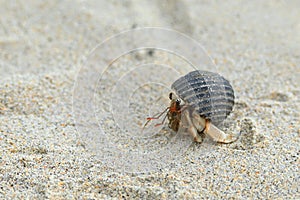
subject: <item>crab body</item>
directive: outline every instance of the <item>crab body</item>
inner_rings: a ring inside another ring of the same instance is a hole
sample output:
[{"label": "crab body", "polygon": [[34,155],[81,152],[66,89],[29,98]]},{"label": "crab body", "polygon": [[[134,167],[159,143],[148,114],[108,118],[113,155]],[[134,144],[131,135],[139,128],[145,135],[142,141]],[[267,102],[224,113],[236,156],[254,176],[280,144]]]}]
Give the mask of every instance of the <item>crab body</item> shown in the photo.
[{"label": "crab body", "polygon": [[[216,127],[225,120],[232,110],[234,105],[234,91],[228,80],[216,73],[198,70],[189,73],[175,81],[172,85],[171,88],[175,91],[176,95],[170,93],[170,108],[168,112],[169,127],[177,132],[180,127],[185,127],[193,136],[195,141],[201,142],[202,140],[198,133],[203,132],[211,136],[215,140],[219,142],[228,143],[233,142],[237,138],[236,136],[228,135]],[[184,104],[177,103],[183,101]],[[172,98],[177,95],[178,97]]]}]

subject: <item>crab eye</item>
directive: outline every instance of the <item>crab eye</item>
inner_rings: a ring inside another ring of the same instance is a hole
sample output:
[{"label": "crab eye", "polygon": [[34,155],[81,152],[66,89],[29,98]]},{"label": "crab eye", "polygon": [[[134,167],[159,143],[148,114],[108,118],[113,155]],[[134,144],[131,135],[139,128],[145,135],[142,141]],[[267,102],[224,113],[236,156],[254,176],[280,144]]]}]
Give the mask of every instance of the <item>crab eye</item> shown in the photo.
[{"label": "crab eye", "polygon": [[177,98],[176,103],[180,104],[181,100],[179,98],[178,100]]},{"label": "crab eye", "polygon": [[170,94],[169,92],[169,99],[172,100],[173,95],[172,91]]}]

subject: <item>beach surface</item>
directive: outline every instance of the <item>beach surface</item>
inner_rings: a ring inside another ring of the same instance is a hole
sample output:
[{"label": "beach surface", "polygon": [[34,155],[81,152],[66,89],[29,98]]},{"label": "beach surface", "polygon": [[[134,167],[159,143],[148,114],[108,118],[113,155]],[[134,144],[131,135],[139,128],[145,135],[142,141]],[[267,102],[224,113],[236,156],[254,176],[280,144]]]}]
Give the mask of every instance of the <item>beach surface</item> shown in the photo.
[{"label": "beach surface", "polygon": [[[300,2],[296,0],[262,1],[182,1],[178,0],[150,1],[81,1],[0,1],[0,195],[0,199],[199,199],[300,199],[300,175],[299,171],[300,135]],[[156,122],[151,122],[142,130],[148,116],[164,110],[169,104],[168,95],[172,82],[194,68],[216,72],[227,78],[234,88],[236,101],[233,111],[220,128],[227,133],[240,134],[238,141],[228,144],[217,143],[205,136],[203,143],[195,143],[189,135],[171,132],[167,124],[154,126]],[[164,29],[144,29],[144,27],[159,27]]]}]

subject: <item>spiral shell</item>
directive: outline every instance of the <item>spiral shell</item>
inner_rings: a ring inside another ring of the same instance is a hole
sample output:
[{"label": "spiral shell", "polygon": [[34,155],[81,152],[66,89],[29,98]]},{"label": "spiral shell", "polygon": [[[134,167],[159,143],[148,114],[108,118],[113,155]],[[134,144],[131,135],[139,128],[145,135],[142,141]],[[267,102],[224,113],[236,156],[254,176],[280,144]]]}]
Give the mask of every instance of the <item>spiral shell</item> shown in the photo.
[{"label": "spiral shell", "polygon": [[211,121],[215,126],[223,122],[233,109],[234,101],[234,93],[233,89],[228,80],[216,73],[205,71],[197,70],[191,72],[180,78],[173,83],[171,87],[182,100],[193,109],[197,111],[200,116]]}]

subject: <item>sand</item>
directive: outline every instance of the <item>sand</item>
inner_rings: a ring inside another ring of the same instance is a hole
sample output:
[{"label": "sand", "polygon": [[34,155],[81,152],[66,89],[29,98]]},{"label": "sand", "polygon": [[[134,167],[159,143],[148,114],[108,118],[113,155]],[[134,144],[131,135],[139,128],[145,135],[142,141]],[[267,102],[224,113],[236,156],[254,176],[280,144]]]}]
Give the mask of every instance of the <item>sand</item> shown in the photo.
[{"label": "sand", "polygon": [[[199,199],[203,198],[218,199],[300,199],[300,158],[300,99],[300,18],[298,1],[229,1],[221,2],[199,1],[82,1],[44,1],[0,1],[0,199]],[[240,134],[239,140],[230,144],[219,144],[206,137],[202,143],[194,143],[189,135],[173,133],[166,125],[156,127],[151,123],[141,132],[146,117],[167,108],[170,84],[180,76],[194,69],[186,60],[194,64],[196,68],[218,72],[228,79],[235,89],[236,103],[232,113],[220,128],[226,132]],[[143,29],[143,27],[159,27],[178,31],[192,38],[194,42],[164,29]],[[126,30],[131,31],[128,38],[123,35],[113,36]],[[153,48],[128,52],[134,48],[147,47]],[[206,51],[193,45],[195,41],[202,45]]]}]

